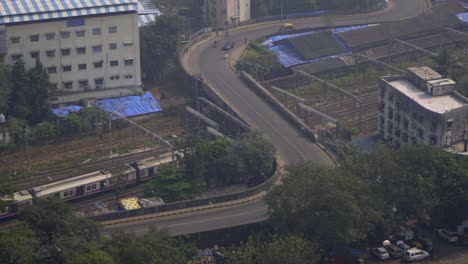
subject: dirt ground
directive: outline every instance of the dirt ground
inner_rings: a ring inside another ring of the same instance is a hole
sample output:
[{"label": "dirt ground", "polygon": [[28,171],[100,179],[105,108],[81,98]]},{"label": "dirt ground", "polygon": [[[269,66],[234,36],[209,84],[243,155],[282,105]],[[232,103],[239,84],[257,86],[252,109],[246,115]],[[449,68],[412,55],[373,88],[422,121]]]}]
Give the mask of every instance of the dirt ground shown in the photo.
[{"label": "dirt ground", "polygon": [[[98,138],[95,131],[91,131],[83,133],[67,138],[57,140],[49,144],[31,146],[29,151],[30,163],[30,173],[32,174],[49,169],[68,168],[79,164],[88,159],[107,155],[109,152],[109,134],[107,128]],[[186,103],[186,99],[182,97],[171,97],[164,100],[158,100],[164,110],[158,113],[130,118],[145,128],[155,133],[163,136],[180,135],[184,133],[183,114],[182,109]],[[141,130],[130,126],[125,121],[114,121],[112,124],[112,149],[113,153],[124,153],[130,150],[148,146],[152,146],[157,143],[152,141],[150,136],[144,134]],[[10,154],[0,154],[0,174],[4,179],[17,173],[18,177],[27,172],[27,154],[24,149]],[[157,90],[154,97],[159,98]]]}]

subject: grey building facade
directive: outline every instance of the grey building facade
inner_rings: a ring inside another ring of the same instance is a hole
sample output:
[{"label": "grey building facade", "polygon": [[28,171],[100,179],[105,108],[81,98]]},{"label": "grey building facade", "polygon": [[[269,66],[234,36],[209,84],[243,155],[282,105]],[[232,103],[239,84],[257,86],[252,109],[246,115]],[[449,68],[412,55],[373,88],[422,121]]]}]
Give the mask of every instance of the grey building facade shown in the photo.
[{"label": "grey building facade", "polygon": [[406,75],[381,77],[379,85],[378,102],[379,115],[378,122],[378,130],[380,138],[395,147],[399,147],[405,144],[418,144],[431,145],[437,147],[448,147],[466,140],[468,131],[467,119],[468,115],[468,99],[454,91],[456,83],[452,80],[444,77],[428,67],[409,67]]}]

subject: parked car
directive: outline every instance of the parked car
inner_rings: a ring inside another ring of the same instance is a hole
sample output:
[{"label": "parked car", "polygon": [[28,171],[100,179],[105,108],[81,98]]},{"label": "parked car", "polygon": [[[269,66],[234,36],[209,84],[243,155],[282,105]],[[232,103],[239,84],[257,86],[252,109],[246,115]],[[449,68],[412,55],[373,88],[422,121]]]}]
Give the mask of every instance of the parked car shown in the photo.
[{"label": "parked car", "polygon": [[430,256],[428,252],[427,251],[415,248],[413,248],[404,251],[404,260],[410,262],[418,261],[423,260],[429,257]]},{"label": "parked car", "polygon": [[290,30],[294,29],[294,25],[291,23],[286,23],[280,27],[280,31]]},{"label": "parked car", "polygon": [[390,256],[386,249],[382,247],[372,248],[372,252],[378,259],[382,260],[386,260],[390,258]]},{"label": "parked car", "polygon": [[410,246],[403,241],[402,240],[398,240],[396,243],[397,246],[403,250],[411,249],[410,248]]},{"label": "parked car", "polygon": [[453,231],[450,231],[446,229],[436,229],[436,231],[439,237],[445,240],[450,243],[454,243],[458,242],[458,233]]},{"label": "parked car", "polygon": [[385,247],[390,256],[390,258],[395,259],[401,258],[403,255],[403,249],[395,245],[391,244],[386,246]]},{"label": "parked car", "polygon": [[225,51],[229,51],[231,49],[235,46],[235,42],[233,41],[226,41],[225,44],[224,44],[222,49]]}]

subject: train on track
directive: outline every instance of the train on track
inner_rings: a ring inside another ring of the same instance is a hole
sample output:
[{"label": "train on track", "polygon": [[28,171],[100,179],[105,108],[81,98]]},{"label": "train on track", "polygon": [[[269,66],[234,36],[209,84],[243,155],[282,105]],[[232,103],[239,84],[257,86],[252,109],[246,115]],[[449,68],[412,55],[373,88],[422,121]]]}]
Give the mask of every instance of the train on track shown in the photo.
[{"label": "train on track", "polygon": [[0,211],[0,219],[5,219],[16,215],[25,207],[33,204],[33,199],[37,198],[56,197],[65,201],[75,200],[87,196],[107,191],[114,188],[118,184],[128,185],[142,182],[156,176],[158,168],[166,164],[176,162],[171,154],[167,154],[157,157],[152,157],[137,161],[127,164],[123,164],[115,167],[109,171],[96,171],[43,185],[34,187],[16,192],[10,197],[5,197],[0,199],[12,201],[9,206]]}]

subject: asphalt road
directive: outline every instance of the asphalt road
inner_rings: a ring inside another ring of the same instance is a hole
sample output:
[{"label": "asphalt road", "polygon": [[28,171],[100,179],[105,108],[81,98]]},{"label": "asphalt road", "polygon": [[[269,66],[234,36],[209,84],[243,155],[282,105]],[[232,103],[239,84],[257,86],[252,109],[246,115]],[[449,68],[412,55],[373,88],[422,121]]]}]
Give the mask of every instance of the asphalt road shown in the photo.
[{"label": "asphalt road", "polygon": [[[302,136],[300,132],[296,129],[246,86],[229,67],[219,46],[215,48],[210,47],[214,39],[209,39],[192,48],[189,63],[187,70],[193,74],[201,74],[207,84],[218,92],[223,98],[227,104],[234,108],[237,112],[250,126],[263,132],[265,136],[273,142],[280,156],[285,162],[290,164],[307,160],[324,165],[332,165],[331,160],[317,145]],[[226,227],[258,222],[266,219],[267,206],[263,201],[260,200],[233,207],[228,207],[147,220],[114,225],[105,227],[105,233],[114,230],[142,234],[155,226],[159,229],[167,228],[170,234],[177,235],[218,229]],[[390,8],[376,13],[364,15],[336,17],[332,18],[334,25],[348,25],[405,19],[423,13],[428,8],[426,0],[390,0]],[[281,21],[257,25],[253,25],[233,30],[230,37],[238,45],[232,52],[232,60],[245,48],[244,39],[255,39],[278,31]],[[320,27],[330,23],[330,18],[313,18],[294,22],[295,28],[312,27]]]}]

